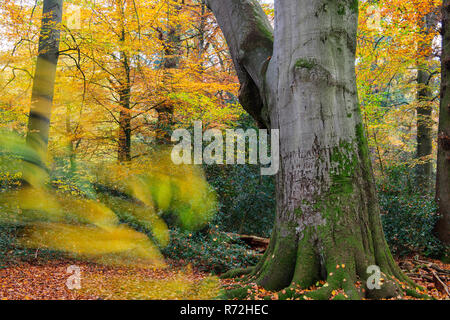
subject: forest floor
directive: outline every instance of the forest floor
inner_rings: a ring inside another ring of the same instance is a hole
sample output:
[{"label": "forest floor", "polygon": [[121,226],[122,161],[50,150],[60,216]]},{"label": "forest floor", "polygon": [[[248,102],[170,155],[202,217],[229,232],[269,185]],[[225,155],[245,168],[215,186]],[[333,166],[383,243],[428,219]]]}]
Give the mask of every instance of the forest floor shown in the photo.
[{"label": "forest floor", "polygon": [[[106,266],[93,263],[65,260],[57,261],[44,261],[17,263],[7,266],[0,267],[0,300],[121,300],[136,299],[140,300],[151,299],[163,300],[168,299],[210,299],[217,295],[220,284],[218,279],[201,272],[195,271],[190,268],[170,267],[162,269],[140,268],[121,266]],[[79,268],[80,288],[68,289],[76,283],[70,280],[76,275],[72,270],[67,270],[71,265]]]},{"label": "forest floor", "polygon": [[[450,300],[450,264],[443,263],[442,261],[425,258],[417,256],[412,256],[399,259],[395,259],[404,273],[410,277],[417,284],[423,288],[422,291],[415,289],[418,293],[426,295],[438,300]],[[278,293],[267,291],[253,283],[248,290],[248,298],[259,300],[260,299],[267,299],[278,300]],[[222,287],[226,289],[231,289],[239,285],[239,280],[227,279],[229,280],[222,280]],[[295,289],[299,296],[310,291],[314,291],[326,282],[320,280],[316,285],[307,290]],[[401,296],[387,300],[422,300],[411,296]],[[329,300],[342,293],[342,290],[335,290]],[[357,288],[361,287],[361,283],[356,283]]]},{"label": "forest floor", "polygon": [[[221,288],[225,288],[235,285],[239,285],[239,280],[220,280],[205,273],[194,270],[189,267],[181,267],[174,264],[164,269],[148,269],[112,266],[103,266],[98,264],[67,260],[47,261],[37,261],[17,263],[0,267],[0,300],[102,300],[111,299],[115,300],[132,299],[210,299],[215,297]],[[437,299],[450,299],[448,292],[450,285],[450,264],[445,264],[440,261],[422,258],[416,256],[397,260],[401,268],[418,284],[425,288],[427,294]],[[80,267],[80,289],[69,289],[67,284],[72,274],[67,272],[67,268],[72,265]],[[255,285],[248,295],[255,299],[278,299],[277,293],[269,292]],[[415,299],[409,296],[402,299]]]}]

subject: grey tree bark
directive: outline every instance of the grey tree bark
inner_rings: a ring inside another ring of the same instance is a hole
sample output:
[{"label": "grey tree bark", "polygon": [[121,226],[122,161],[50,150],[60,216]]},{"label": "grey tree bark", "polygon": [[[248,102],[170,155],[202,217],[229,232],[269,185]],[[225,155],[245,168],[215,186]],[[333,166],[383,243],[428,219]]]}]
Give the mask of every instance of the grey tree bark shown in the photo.
[{"label": "grey tree bark", "polygon": [[[45,0],[43,4],[43,14],[42,23],[39,41],[39,50],[32,89],[31,106],[28,123],[27,144],[37,151],[44,159],[47,152],[49,136],[50,120],[51,116],[55,82],[56,71],[59,54],[60,26],[62,19],[63,0]],[[40,163],[39,165],[44,168],[46,164]]]},{"label": "grey tree bark", "polygon": [[441,218],[437,226],[437,230],[440,238],[445,244],[450,245],[450,0],[444,0],[442,10],[442,54],[441,58],[442,66],[441,95],[439,123],[438,140],[437,176],[436,193],[436,198],[438,202]]},{"label": "grey tree bark", "polygon": [[[401,272],[393,260],[383,234],[370,157],[357,96],[355,64],[358,0],[275,0],[275,28],[274,33],[266,16],[256,0],[209,0],[208,5],[215,15],[228,43],[241,84],[241,104],[261,125],[280,130],[280,170],[277,176],[276,196],[277,200],[276,220],[269,247],[262,259],[248,276],[269,290],[289,289],[281,291],[280,297],[291,296],[297,287],[307,288],[323,278],[329,284],[306,295],[312,298],[327,299],[335,288],[344,288],[346,298],[359,298],[365,294],[355,288],[355,282],[368,280],[367,267],[377,264],[385,275],[384,279],[399,279],[413,285]],[[380,289],[365,291],[368,297],[383,297],[397,295],[400,287],[396,281],[386,280]]]},{"label": "grey tree bark", "polygon": [[214,14],[225,37],[227,42],[241,86],[239,99],[244,108],[257,122],[261,128],[270,128],[270,117],[268,109],[268,104],[266,100],[265,80],[265,76],[270,59],[273,53],[273,29],[264,12],[257,1],[243,1],[239,0],[217,1],[208,0],[207,4]]}]

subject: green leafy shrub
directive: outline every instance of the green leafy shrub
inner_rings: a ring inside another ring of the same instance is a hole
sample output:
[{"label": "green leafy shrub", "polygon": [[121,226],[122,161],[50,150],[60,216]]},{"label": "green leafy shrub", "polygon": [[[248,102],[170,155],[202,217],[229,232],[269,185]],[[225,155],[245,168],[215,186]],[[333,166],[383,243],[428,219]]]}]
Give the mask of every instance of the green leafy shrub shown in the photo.
[{"label": "green leafy shrub", "polygon": [[217,231],[217,225],[208,231],[192,233],[178,229],[171,230],[171,240],[169,245],[163,249],[163,253],[167,258],[187,264],[191,264],[194,267],[202,271],[211,272],[218,274],[225,272],[231,269],[246,267],[256,264],[258,256],[249,250],[248,246],[224,233]]},{"label": "green leafy shrub", "polygon": [[37,260],[42,261],[48,261],[56,259],[61,259],[64,255],[59,252],[46,249],[42,249],[38,250],[26,248],[18,245],[16,241],[20,236],[22,227],[17,225],[4,224],[0,224],[0,269],[8,265],[23,262],[36,262]]},{"label": "green leafy shrub", "polygon": [[[222,231],[243,234],[250,234],[265,237],[269,237],[274,223],[276,210],[275,201],[275,180],[273,176],[262,176],[260,170],[261,166],[247,164],[243,165],[204,165],[205,174],[208,182],[214,189],[218,197],[219,205],[218,212],[215,216],[213,223],[219,225]],[[244,115],[236,124],[235,128],[242,128],[243,130],[252,129],[258,130],[253,121],[248,115]]]},{"label": "green leafy shrub", "polygon": [[221,230],[234,233],[243,234],[248,234],[266,237],[270,236],[275,217],[275,212],[274,181],[273,177],[261,176],[259,166],[249,165],[238,165],[225,167],[213,166],[206,168],[206,174],[208,181],[216,191],[219,203],[218,212],[214,218],[213,223],[219,225]]},{"label": "green leafy shrub", "polygon": [[390,168],[387,172],[386,178],[379,182],[379,195],[382,212],[382,219],[385,235],[388,243],[393,253],[397,255],[401,256],[413,253],[418,253],[430,257],[439,257],[443,252],[443,245],[435,236],[433,230],[438,219],[435,202],[432,194],[424,192],[415,187],[414,183],[414,174],[411,168],[401,166],[399,167]]}]

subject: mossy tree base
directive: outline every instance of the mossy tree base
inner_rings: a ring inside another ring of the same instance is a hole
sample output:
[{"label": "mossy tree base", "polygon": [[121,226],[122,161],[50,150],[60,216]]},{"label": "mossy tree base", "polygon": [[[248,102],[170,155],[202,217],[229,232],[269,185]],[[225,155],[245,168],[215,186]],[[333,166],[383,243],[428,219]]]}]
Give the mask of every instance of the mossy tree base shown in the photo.
[{"label": "mossy tree base", "polygon": [[[267,292],[263,299],[270,299],[275,298],[281,300],[351,300],[369,299],[378,300],[384,299],[395,298],[400,299],[407,296],[419,299],[434,299],[422,291],[423,289],[417,286],[400,272],[399,274],[400,280],[393,275],[389,276],[383,273],[381,275],[380,285],[379,289],[370,289],[360,281],[355,283],[350,280],[353,276],[345,268],[341,266],[333,272],[329,272],[325,282],[321,281],[318,287],[313,286],[308,288],[301,285],[300,282],[293,282],[288,286],[276,291]],[[236,299],[241,300],[258,296],[257,286],[262,284],[260,276],[250,273],[240,279],[232,288],[223,291],[219,299],[227,300]],[[242,274],[242,269],[236,274],[232,272],[223,275],[234,275]]]},{"label": "mossy tree base", "polygon": [[[325,168],[330,176],[329,183],[309,181],[308,190],[315,190],[314,194],[305,192],[296,209],[290,210],[280,201],[277,209],[278,213],[270,244],[262,259],[254,268],[232,271],[224,276],[238,276],[247,275],[248,280],[270,291],[279,291],[279,298],[291,298],[298,295],[298,289],[306,290],[320,281],[324,281],[325,285],[318,289],[304,294],[304,297],[314,299],[328,299],[337,291],[343,292],[337,299],[355,299],[366,298],[379,299],[396,297],[405,293],[415,291],[416,285],[404,275],[395,262],[390,252],[383,233],[375,187],[370,172],[370,162],[364,136],[360,128],[356,128],[356,137],[352,142],[342,143],[337,147],[324,149],[316,149],[318,159],[326,159],[327,165],[318,164],[318,168]],[[370,290],[367,286],[368,281],[374,279],[370,266],[377,268],[381,273],[378,280],[382,288]],[[289,164],[286,160],[281,170],[283,179],[290,175]],[[240,296],[248,290],[244,288],[230,293]],[[290,160],[296,163],[306,161],[300,157]],[[283,195],[292,185],[280,189]],[[364,284],[360,289],[354,285],[358,282]]]}]

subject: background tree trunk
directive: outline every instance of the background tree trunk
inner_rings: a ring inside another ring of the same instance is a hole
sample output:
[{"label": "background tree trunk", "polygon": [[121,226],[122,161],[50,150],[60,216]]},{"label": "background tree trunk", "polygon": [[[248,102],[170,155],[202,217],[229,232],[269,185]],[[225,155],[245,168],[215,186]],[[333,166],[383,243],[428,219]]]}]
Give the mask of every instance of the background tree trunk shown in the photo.
[{"label": "background tree trunk", "polygon": [[[432,75],[426,63],[418,63],[418,69],[417,82],[418,86],[417,99],[418,105],[416,109],[417,115],[417,142],[416,157],[420,162],[416,167],[417,184],[424,190],[429,190],[431,186],[432,167],[433,168],[431,157],[433,152],[432,135],[432,129],[433,125],[432,121],[432,107],[431,102],[433,95],[430,86]],[[429,33],[434,18],[431,13],[429,14],[419,21],[420,27],[422,31],[425,35]],[[419,43],[419,53],[428,51],[432,44],[430,43]]]},{"label": "background tree trunk", "polygon": [[417,184],[424,188],[424,190],[429,190],[431,182],[432,168],[432,162],[430,158],[432,154],[432,108],[430,104],[432,97],[432,93],[429,87],[429,82],[431,78],[430,73],[425,70],[419,69],[418,72],[418,81],[419,89],[417,95],[417,100],[420,105],[416,108],[417,114],[417,149],[416,156],[420,163],[416,166],[417,178]]},{"label": "background tree trunk", "polygon": [[[62,19],[63,0],[45,0],[43,4],[43,14],[42,23],[39,41],[39,50],[32,89],[31,106],[29,116],[27,136],[27,143],[41,155],[44,162],[48,146],[50,122],[54,92],[55,80],[57,66],[59,54],[60,26]],[[45,164],[41,162],[40,166],[45,169]]]},{"label": "background tree trunk", "polygon": [[438,140],[437,177],[436,196],[438,202],[441,218],[437,226],[438,233],[441,240],[448,245],[450,245],[450,19],[450,0],[444,0],[442,13],[443,17],[442,34],[442,58],[441,56],[442,65],[441,95],[440,110]]},{"label": "background tree trunk", "polygon": [[130,101],[130,90],[129,86],[128,86],[120,91],[120,104],[121,108],[119,118],[119,131],[118,154],[118,162],[126,162],[131,161],[131,124]]},{"label": "background tree trunk", "polygon": [[130,70],[128,58],[127,54],[124,52],[122,52],[122,63],[124,75],[121,86],[119,89],[120,108],[119,123],[119,132],[118,155],[118,162],[126,162],[131,161],[131,134],[132,136],[131,121],[132,117],[131,114],[130,97],[131,93],[130,74]]},{"label": "background tree trunk", "polygon": [[[131,137],[132,133],[131,124],[131,107],[130,103],[131,95],[131,90],[130,67],[128,54],[125,49],[120,52],[120,62],[122,70],[122,74],[118,89],[119,93],[119,102],[120,106],[119,119],[118,148],[118,162],[127,162],[131,161]],[[120,43],[126,47],[125,12],[125,4],[123,0],[116,0],[117,11],[120,18],[121,34]]]},{"label": "background tree trunk", "polygon": [[[163,66],[164,70],[163,77],[163,83],[165,88],[170,91],[173,87],[172,72],[179,67],[182,52],[181,45],[181,36],[180,25],[176,25],[168,28],[168,33],[164,34],[161,30],[160,35],[160,39],[164,41],[165,46],[164,51]],[[157,145],[167,145],[171,144],[171,140],[170,131],[174,123],[174,110],[175,106],[169,101],[163,103],[155,109],[158,115],[158,122],[156,130],[156,141]],[[173,17],[178,15],[184,5],[184,1],[182,0],[178,4],[172,5],[174,6],[169,5],[167,15],[169,20]]]},{"label": "background tree trunk", "polygon": [[71,111],[69,106],[66,106],[65,127],[66,127],[67,149],[68,156],[70,165],[70,173],[72,177],[74,176],[77,170],[76,155],[76,148],[75,144],[74,133],[71,126]]},{"label": "background tree trunk", "polygon": [[[369,152],[357,97],[355,63],[358,1],[323,0],[275,1],[275,31],[273,56],[267,66],[266,62],[269,33],[268,22],[257,2],[250,0],[209,0],[210,5],[225,35],[243,86],[252,84],[254,94],[260,94],[253,100],[263,102],[263,107],[249,110],[258,113],[254,118],[270,124],[271,129],[280,129],[280,167],[276,185],[277,208],[275,225],[270,244],[263,258],[251,273],[257,283],[272,291],[298,284],[305,289],[323,278],[329,285],[307,295],[314,298],[328,298],[335,288],[344,288],[347,296],[354,299],[360,296],[353,284],[358,280],[367,280],[367,266],[378,265],[385,274],[408,282],[393,260],[383,234]],[[396,296],[398,285],[386,280],[381,289],[368,291],[368,297]],[[270,121],[265,120],[265,110],[269,111]],[[296,290],[286,290],[288,295]]]}]

